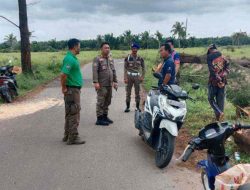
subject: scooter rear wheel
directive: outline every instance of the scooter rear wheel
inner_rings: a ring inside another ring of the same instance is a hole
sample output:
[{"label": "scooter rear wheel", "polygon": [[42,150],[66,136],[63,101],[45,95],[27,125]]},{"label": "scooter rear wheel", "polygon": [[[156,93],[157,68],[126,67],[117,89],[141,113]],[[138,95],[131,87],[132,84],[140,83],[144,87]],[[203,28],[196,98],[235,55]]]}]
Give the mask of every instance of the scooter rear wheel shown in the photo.
[{"label": "scooter rear wheel", "polygon": [[206,170],[202,170],[201,174],[201,178],[204,189],[205,190],[211,190],[209,187],[209,182],[208,177],[205,171]]},{"label": "scooter rear wheel", "polygon": [[156,165],[157,167],[162,168],[166,167],[170,162],[172,158],[174,151],[175,137],[171,135],[168,131],[163,131],[161,142],[162,145],[159,150],[156,151],[155,159]]},{"label": "scooter rear wheel", "polygon": [[4,95],[4,99],[7,103],[11,103],[12,102],[12,98],[10,92],[9,91]]}]

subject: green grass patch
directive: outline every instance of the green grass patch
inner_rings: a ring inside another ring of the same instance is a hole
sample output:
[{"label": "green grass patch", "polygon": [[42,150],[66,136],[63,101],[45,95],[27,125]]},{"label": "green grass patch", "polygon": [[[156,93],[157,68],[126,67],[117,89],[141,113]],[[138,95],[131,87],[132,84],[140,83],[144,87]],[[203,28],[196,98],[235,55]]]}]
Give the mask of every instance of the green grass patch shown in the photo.
[{"label": "green grass patch", "polygon": [[[62,61],[66,53],[67,52],[35,52],[31,54],[33,74],[21,74],[17,75],[17,82],[19,86],[19,89],[18,89],[20,96],[26,95],[27,93],[31,91],[35,88],[46,83],[59,76],[62,63]],[[0,65],[4,65],[9,64],[13,65],[20,66],[20,53],[5,53],[0,55]],[[79,61],[80,59],[81,64],[85,64],[91,61],[99,53],[96,51],[84,51],[86,52],[81,52],[78,56]]]}]

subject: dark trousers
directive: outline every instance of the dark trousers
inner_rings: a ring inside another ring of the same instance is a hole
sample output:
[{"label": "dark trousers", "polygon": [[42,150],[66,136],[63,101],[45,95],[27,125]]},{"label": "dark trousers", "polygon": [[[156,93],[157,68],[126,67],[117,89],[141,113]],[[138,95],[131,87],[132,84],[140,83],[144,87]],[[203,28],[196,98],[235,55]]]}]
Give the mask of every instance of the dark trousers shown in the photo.
[{"label": "dark trousers", "polygon": [[224,112],[225,95],[225,87],[221,88],[217,87],[219,86],[214,86],[211,84],[209,84],[208,87],[208,100],[215,113],[216,116],[218,116],[223,112]]},{"label": "dark trousers", "polygon": [[77,136],[78,134],[78,128],[80,121],[80,112],[81,108],[80,101],[80,89],[67,87],[67,91],[65,95],[64,94],[65,108],[65,135],[73,136]]},{"label": "dark trousers", "polygon": [[112,86],[107,86],[109,87],[102,87],[98,90],[97,91],[97,96],[96,113],[97,117],[103,116],[104,115],[108,115],[109,108],[108,108],[111,103],[112,95]]}]

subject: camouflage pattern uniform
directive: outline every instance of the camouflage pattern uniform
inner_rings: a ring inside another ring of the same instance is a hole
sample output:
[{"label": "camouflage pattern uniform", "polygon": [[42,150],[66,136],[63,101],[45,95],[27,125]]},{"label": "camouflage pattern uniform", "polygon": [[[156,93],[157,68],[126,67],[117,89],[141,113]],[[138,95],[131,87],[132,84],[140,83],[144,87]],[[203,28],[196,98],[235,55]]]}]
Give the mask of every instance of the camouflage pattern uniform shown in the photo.
[{"label": "camouflage pattern uniform", "polygon": [[116,72],[114,65],[114,61],[111,57],[105,58],[101,56],[99,56],[94,59],[93,64],[93,83],[99,83],[101,88],[97,91],[97,96],[96,113],[97,117],[107,116],[108,114],[108,108],[111,103],[112,93],[112,86],[114,82],[117,83],[117,79]]},{"label": "camouflage pattern uniform", "polygon": [[141,77],[144,78],[145,74],[145,66],[143,58],[142,58],[139,56],[135,57],[130,54],[130,55],[127,56],[124,61],[124,80],[127,80],[128,82],[126,88],[126,99],[127,107],[129,106],[131,99],[131,91],[134,84],[135,92],[135,96],[136,106],[139,110],[140,98],[140,89]]},{"label": "camouflage pattern uniform", "polygon": [[80,121],[80,112],[81,108],[80,101],[80,93],[81,93],[80,89],[76,88],[67,87],[67,91],[64,96],[65,106],[65,136],[67,136],[70,138],[75,138],[77,135],[78,137],[78,128]]}]

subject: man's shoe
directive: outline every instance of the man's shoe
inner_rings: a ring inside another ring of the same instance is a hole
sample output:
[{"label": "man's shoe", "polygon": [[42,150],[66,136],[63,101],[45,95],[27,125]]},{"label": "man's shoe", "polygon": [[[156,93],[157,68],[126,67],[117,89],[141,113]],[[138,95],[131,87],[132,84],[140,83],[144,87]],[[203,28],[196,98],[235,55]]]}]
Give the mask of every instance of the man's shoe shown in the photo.
[{"label": "man's shoe", "polygon": [[105,121],[107,120],[104,120],[103,116],[99,116],[97,119],[96,124],[95,122],[96,125],[107,126],[109,125],[109,122]]},{"label": "man's shoe", "polygon": [[130,108],[128,107],[123,111],[126,113],[130,112]]},{"label": "man's shoe", "polygon": [[224,113],[222,112],[218,115],[216,115],[216,121],[218,122],[222,122],[224,119]]},{"label": "man's shoe", "polygon": [[123,111],[126,113],[130,112],[130,102],[126,102],[126,106],[127,106],[125,110]]},{"label": "man's shoe", "polygon": [[140,113],[141,112],[140,107],[139,108],[140,104],[139,102],[136,102],[136,111],[137,109]]},{"label": "man's shoe", "polygon": [[87,142],[83,140],[81,140],[81,138],[77,136],[78,137],[72,137],[70,138],[69,136],[67,143],[67,145],[77,145],[84,144]]},{"label": "man's shoe", "polygon": [[68,135],[65,135],[62,140],[63,142],[67,142],[68,139]]},{"label": "man's shoe", "polygon": [[104,120],[110,124],[113,124],[113,121],[108,117],[109,116],[105,114],[103,117]]},{"label": "man's shoe", "polygon": [[224,119],[224,113],[222,112],[219,117],[219,122],[222,122]]}]

